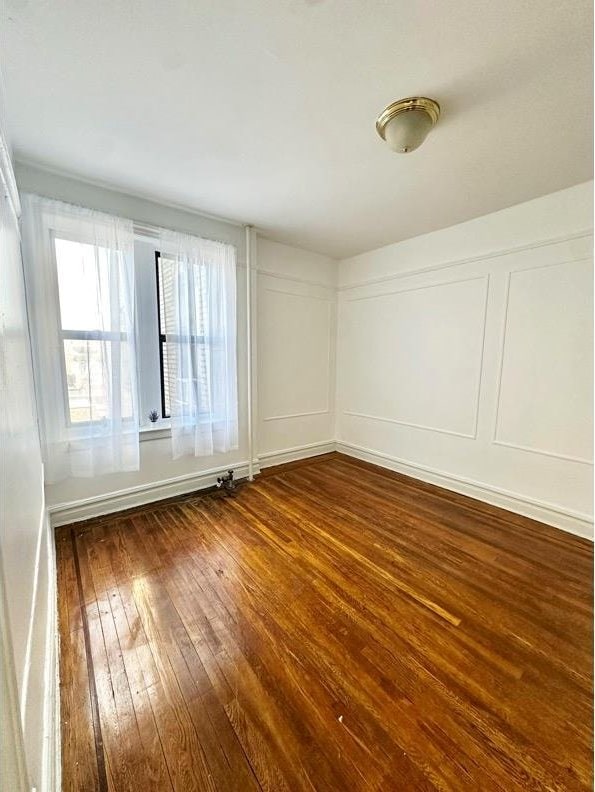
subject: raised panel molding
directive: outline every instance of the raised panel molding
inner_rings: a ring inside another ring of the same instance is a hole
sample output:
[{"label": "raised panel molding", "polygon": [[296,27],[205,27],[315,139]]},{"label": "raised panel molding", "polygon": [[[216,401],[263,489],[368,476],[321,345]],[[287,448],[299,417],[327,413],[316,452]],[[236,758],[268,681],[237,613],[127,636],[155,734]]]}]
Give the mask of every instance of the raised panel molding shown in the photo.
[{"label": "raised panel molding", "polygon": [[555,458],[567,461],[593,466],[593,460],[576,455],[562,453],[554,450],[530,446],[524,444],[501,439],[498,435],[501,413],[502,381],[504,370],[506,343],[509,331],[509,310],[512,279],[515,274],[539,270],[544,270],[584,262],[591,262],[591,257],[581,257],[579,258],[566,258],[562,261],[539,265],[530,265],[516,268],[508,271],[506,277],[504,316],[503,320],[499,351],[499,361],[496,385],[496,405],[493,422],[492,444],[542,456]]},{"label": "raised panel molding", "polygon": [[[262,290],[268,293],[285,295],[304,300],[312,300],[327,303],[328,312],[327,317],[328,328],[327,339],[327,355],[326,360],[328,376],[328,386],[326,394],[326,404],[320,409],[262,416],[260,420],[264,422],[280,421],[319,415],[328,415],[331,411],[332,365],[332,331],[333,327],[332,316],[333,299],[319,295],[299,293],[284,289],[262,286]],[[323,284],[313,284],[312,282],[293,279],[301,284],[319,287]],[[291,280],[282,276],[272,276],[285,280]],[[269,272],[266,276],[271,276]],[[328,289],[328,286],[322,287]]]},{"label": "raised panel molding", "polygon": [[[268,287],[263,287],[263,290],[270,293],[282,294],[303,299],[310,299],[317,300],[329,303],[329,305],[333,303],[333,300],[328,297],[324,297],[319,295],[305,294],[279,289]],[[308,285],[317,285],[306,281],[296,281]]]},{"label": "raised panel molding", "polygon": [[286,414],[287,415],[268,416],[261,419],[264,421],[276,421],[289,419],[296,418],[327,414],[331,411],[328,407],[325,409],[305,412]]},{"label": "raised panel molding", "polygon": [[322,281],[318,281],[293,275],[291,276],[264,269],[256,269],[257,275],[276,279],[284,281],[308,285],[326,289],[334,293],[335,287]]},{"label": "raised panel molding", "polygon": [[[365,419],[395,424],[412,428],[455,436],[470,439],[476,439],[477,435],[477,416],[478,410],[476,405],[475,420],[475,424],[476,428],[474,433],[470,434],[459,432],[452,430],[427,425],[404,421],[391,418],[361,413],[349,410],[343,410],[343,415]],[[477,401],[479,403],[479,395]]]},{"label": "raised panel molding", "polygon": [[471,276],[429,284],[381,292],[377,294],[348,298],[344,298],[344,302],[358,302],[366,300],[378,299],[392,295],[438,288],[474,281],[483,281],[485,285],[483,292],[483,304],[480,348],[475,370],[477,375],[477,385],[474,396],[473,419],[473,428],[471,432],[462,432],[446,428],[384,416],[366,413],[351,409],[343,409],[343,415],[372,420],[455,436],[473,440],[477,438],[478,429],[479,409],[483,376],[483,365],[485,345],[490,274]]},{"label": "raised panel molding", "polygon": [[504,248],[465,258],[451,260],[439,263],[378,277],[364,280],[338,287],[338,291],[347,291],[364,287],[429,273],[497,258],[572,241],[592,237],[594,229],[585,229],[585,230],[544,240],[539,240],[532,243]]}]

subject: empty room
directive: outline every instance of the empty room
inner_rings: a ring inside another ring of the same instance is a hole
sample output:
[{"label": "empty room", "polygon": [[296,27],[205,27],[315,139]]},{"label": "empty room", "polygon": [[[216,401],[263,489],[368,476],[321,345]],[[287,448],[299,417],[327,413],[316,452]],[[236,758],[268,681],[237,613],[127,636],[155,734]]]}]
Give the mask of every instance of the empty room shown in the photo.
[{"label": "empty room", "polygon": [[593,786],[593,10],[589,0],[503,0],[499,3],[354,0],[107,0],[4,0],[0,12],[0,786],[1,792],[518,792],[585,792]]}]

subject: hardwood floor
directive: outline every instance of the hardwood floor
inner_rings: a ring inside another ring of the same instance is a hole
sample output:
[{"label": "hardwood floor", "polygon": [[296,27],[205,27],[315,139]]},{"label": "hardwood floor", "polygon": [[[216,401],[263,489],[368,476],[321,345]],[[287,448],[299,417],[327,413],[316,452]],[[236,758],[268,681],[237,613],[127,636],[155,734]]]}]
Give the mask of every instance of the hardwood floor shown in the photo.
[{"label": "hardwood floor", "polygon": [[592,646],[592,543],[480,502],[335,454],[270,470],[229,498],[198,495],[57,529],[61,674],[63,790],[185,790],[249,791],[318,790],[584,790],[592,788],[593,709]]}]

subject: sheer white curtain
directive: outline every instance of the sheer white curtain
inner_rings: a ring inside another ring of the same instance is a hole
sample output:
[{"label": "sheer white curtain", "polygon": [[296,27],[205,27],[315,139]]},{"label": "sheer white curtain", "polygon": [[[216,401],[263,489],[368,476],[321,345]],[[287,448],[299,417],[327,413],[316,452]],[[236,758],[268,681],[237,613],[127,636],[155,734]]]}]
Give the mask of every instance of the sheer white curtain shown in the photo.
[{"label": "sheer white curtain", "polygon": [[131,221],[34,195],[24,195],[22,202],[22,239],[29,311],[33,341],[36,378],[46,479],[51,482],[72,476],[93,476],[116,471],[137,470],[139,466],[138,416],[134,319],[134,283],[133,226]]},{"label": "sheer white curtain", "polygon": [[236,449],[238,445],[238,417],[236,327],[236,251],[234,246],[162,229],[160,236],[160,297],[166,337],[164,365],[171,415],[172,448],[174,458],[186,455],[204,456]]}]

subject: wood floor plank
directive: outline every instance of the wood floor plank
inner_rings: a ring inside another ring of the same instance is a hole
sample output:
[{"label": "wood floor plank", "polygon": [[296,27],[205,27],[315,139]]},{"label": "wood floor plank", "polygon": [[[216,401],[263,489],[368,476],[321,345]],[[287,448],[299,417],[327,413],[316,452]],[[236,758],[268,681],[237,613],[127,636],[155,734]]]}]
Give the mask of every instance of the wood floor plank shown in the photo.
[{"label": "wood floor plank", "polygon": [[113,515],[57,531],[63,761],[64,789],[99,790],[102,761],[108,789],[242,792],[246,790],[346,792],[433,790],[589,790],[593,782],[593,544],[526,518],[337,454],[266,470],[253,484],[240,486],[233,497],[193,495]]}]

